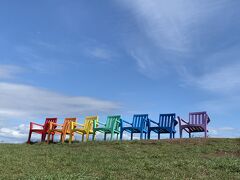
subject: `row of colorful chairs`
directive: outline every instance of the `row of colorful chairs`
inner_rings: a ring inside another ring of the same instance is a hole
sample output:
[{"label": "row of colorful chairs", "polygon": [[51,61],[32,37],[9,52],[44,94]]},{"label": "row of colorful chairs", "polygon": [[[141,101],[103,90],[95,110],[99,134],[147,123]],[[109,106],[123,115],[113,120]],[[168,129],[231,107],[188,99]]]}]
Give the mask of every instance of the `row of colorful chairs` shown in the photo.
[{"label": "row of colorful chairs", "polygon": [[84,121],[84,125],[77,122],[77,118],[65,118],[64,123],[59,125],[57,122],[58,118],[46,118],[44,125],[33,122],[30,122],[30,128],[29,132],[28,143],[30,143],[32,133],[42,134],[41,141],[45,141],[47,136],[47,143],[54,140],[54,135],[58,134],[62,143],[66,140],[66,135],[69,135],[69,144],[74,140],[74,135],[78,134],[82,135],[82,140],[83,142],[86,134],[86,141],[90,140],[89,139],[89,135],[92,135],[92,140],[94,140],[97,132],[104,133],[104,140],[106,140],[107,134],[110,134],[110,140],[113,140],[114,135],[117,134],[117,140],[120,134],[120,140],[124,139],[123,138],[123,133],[126,132],[130,133],[131,137],[131,141],[133,138],[133,134],[138,133],[140,134],[140,139],[151,139],[151,132],[154,132],[158,134],[158,139],[160,139],[160,135],[166,133],[170,134],[170,138],[175,138],[175,134],[176,132],[175,128],[178,123],[179,127],[180,138],[182,138],[182,132],[184,131],[188,133],[190,139],[191,133],[200,132],[204,132],[205,138],[207,137],[207,124],[211,121],[207,113],[208,112],[190,112],[188,122],[184,120],[178,116],[176,119],[176,113],[166,114],[160,114],[158,122],[154,121],[149,118],[148,114],[138,114],[134,115],[131,123],[123,119],[122,119],[120,115],[110,116],[107,117],[106,123],[100,122],[98,116],[87,116]]}]

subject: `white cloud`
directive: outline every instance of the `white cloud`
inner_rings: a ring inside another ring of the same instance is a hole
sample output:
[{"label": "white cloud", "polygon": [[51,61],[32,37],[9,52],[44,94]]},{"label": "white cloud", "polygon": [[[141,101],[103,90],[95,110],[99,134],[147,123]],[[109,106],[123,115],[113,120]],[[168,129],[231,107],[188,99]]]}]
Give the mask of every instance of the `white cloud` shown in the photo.
[{"label": "white cloud", "polygon": [[96,48],[91,48],[87,50],[87,53],[91,56],[95,58],[106,60],[110,60],[113,56],[113,54],[108,50],[104,48],[94,47]]},{"label": "white cloud", "polygon": [[180,66],[178,69],[178,73],[182,76],[180,76],[186,85],[196,87],[205,91],[219,94],[232,96],[237,95],[240,88],[240,79],[238,78],[240,75],[240,67],[239,58],[238,58],[240,54],[239,50],[240,46],[236,45],[237,46],[232,46],[210,55],[206,57],[201,59],[201,62],[196,62],[196,65],[190,64],[190,66]]},{"label": "white cloud", "polygon": [[[110,101],[95,99],[95,98],[79,96],[68,96],[55,92],[49,91],[45,89],[37,88],[32,86],[19,84],[8,83],[0,82],[0,141],[7,142],[17,143],[26,141],[28,133],[29,127],[29,121],[35,121],[39,118],[40,119],[47,116],[56,117],[79,117],[79,116],[103,113],[110,113],[119,109],[120,108],[119,104]],[[22,122],[28,124],[26,125],[22,124],[22,125],[16,127],[12,127],[12,124],[18,124]],[[33,134],[33,139],[35,136]]]},{"label": "white cloud", "polygon": [[226,8],[232,9],[230,7],[235,5],[227,0],[214,0],[210,2],[203,2],[199,0],[196,1],[186,0],[159,1],[153,0],[134,0],[136,1],[121,0],[120,3],[124,5],[124,7],[130,10],[139,24],[140,28],[144,30],[144,34],[154,42],[158,46],[166,50],[171,50],[181,52],[187,52],[194,49],[196,44],[203,41],[201,38],[201,33],[205,31],[203,25],[212,20],[211,18],[214,18]]},{"label": "white cloud", "polygon": [[[232,30],[226,25],[230,19],[233,19],[232,12],[237,10],[231,8],[238,6],[234,2],[230,2],[226,0],[215,0],[208,2],[185,0],[168,1],[144,0],[134,0],[136,1],[120,0],[119,3],[131,13],[139,26],[139,30],[130,36],[137,36],[134,38],[128,38],[126,44],[132,44],[127,47],[129,53],[136,62],[139,68],[142,73],[151,77],[160,76],[166,73],[176,72],[176,69],[180,66],[192,67],[198,65],[202,67],[208,66],[209,62],[203,64],[200,56],[204,57],[208,56],[217,51],[222,47],[232,41],[237,41],[234,37],[227,39],[226,37],[227,30]],[[222,22],[218,21],[219,17],[223,12],[225,12],[225,18]],[[232,22],[231,27],[234,28],[236,23]],[[226,40],[219,39],[224,36]],[[162,69],[167,69],[166,71],[162,71]],[[194,60],[198,58],[198,62]]]},{"label": "white cloud", "polygon": [[204,22],[208,21],[210,17],[215,15],[217,12],[221,12],[225,6],[227,2],[226,0],[208,2],[204,3],[201,1],[189,1],[183,0],[173,1],[139,0],[132,1],[124,0],[119,1],[125,6],[123,7],[130,9],[137,21],[139,25],[144,31],[145,35],[149,38],[161,48],[180,52],[185,52],[190,50],[193,48],[192,45],[195,41],[202,40],[198,38],[200,38],[199,29]]},{"label": "white cloud", "polygon": [[[19,126],[15,127],[8,127],[0,128],[0,142],[15,143],[19,143],[26,142],[28,135],[29,126],[24,124],[20,124]],[[33,139],[35,136],[36,135],[33,135]]]},{"label": "white cloud", "polygon": [[16,75],[24,71],[23,70],[23,69],[17,66],[9,65],[0,65],[0,79],[10,79],[16,77]]},{"label": "white cloud", "polygon": [[150,69],[154,68],[155,64],[153,62],[149,57],[148,55],[147,57],[145,53],[143,53],[134,51],[130,53],[134,60],[135,59],[139,68],[139,71],[147,76],[151,78],[154,78],[154,74],[153,72],[149,73],[148,74],[149,69]]},{"label": "white cloud", "polygon": [[151,39],[160,47],[168,50],[181,51],[185,51],[191,46],[189,46],[191,39],[190,40],[189,28],[191,28],[194,23],[199,20],[202,14],[198,13],[201,11],[201,7],[198,2],[194,1],[182,1],[177,3],[173,1],[163,1],[147,0],[149,1],[141,0],[134,1],[123,1],[126,5],[128,7],[132,10],[139,24],[144,30],[145,34]]},{"label": "white cloud", "polygon": [[216,93],[223,93],[225,94],[232,93],[236,92],[240,90],[240,77],[239,79],[240,73],[240,64],[238,63],[239,64],[224,65],[226,66],[218,67],[216,68],[211,71],[204,73],[201,75],[193,75],[186,71],[182,73],[184,80],[187,84],[191,86],[195,86],[198,88],[202,89]]},{"label": "white cloud", "polygon": [[121,107],[116,103],[109,101],[101,100],[89,97],[75,96],[77,97],[62,95],[62,94],[34,87],[33,86],[0,82],[0,115],[1,119],[30,119],[31,117],[50,116],[78,116],[81,114],[93,114],[105,112],[110,112]]},{"label": "white cloud", "polygon": [[220,127],[218,128],[211,128],[207,129],[209,130],[209,136],[212,137],[226,137],[233,138],[240,137],[240,129],[231,127]]}]

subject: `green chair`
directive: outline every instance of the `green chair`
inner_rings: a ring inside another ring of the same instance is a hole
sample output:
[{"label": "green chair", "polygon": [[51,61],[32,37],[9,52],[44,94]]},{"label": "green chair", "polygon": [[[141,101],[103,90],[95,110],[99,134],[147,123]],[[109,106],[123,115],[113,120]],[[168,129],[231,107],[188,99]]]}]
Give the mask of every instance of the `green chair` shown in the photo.
[{"label": "green chair", "polygon": [[94,141],[95,133],[98,132],[104,133],[104,140],[106,140],[106,136],[107,134],[111,134],[111,136],[110,140],[114,140],[113,139],[114,134],[117,134],[117,138],[118,140],[118,136],[120,133],[120,126],[121,116],[119,115],[115,116],[108,116],[107,119],[106,124],[99,122],[98,123],[98,125],[102,125],[102,127],[97,127],[97,122],[95,121],[94,120],[93,133],[93,139]]}]

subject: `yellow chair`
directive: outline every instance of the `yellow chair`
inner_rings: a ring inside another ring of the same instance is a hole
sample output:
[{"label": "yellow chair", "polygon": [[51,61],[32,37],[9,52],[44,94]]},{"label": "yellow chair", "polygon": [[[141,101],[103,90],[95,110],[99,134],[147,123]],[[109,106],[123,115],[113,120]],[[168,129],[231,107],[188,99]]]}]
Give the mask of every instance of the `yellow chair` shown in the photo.
[{"label": "yellow chair", "polygon": [[[80,124],[76,122],[71,122],[71,127],[70,134],[69,143],[71,143],[73,139],[73,136],[74,132],[82,135],[82,142],[84,142],[84,136],[86,133],[86,141],[90,140],[89,139],[89,134],[93,134],[93,130],[94,122],[94,120],[97,127],[98,123],[98,116],[87,116],[85,119],[84,124]],[[93,138],[94,140],[94,137]]]},{"label": "yellow chair", "polygon": [[[51,122],[50,123],[48,133],[47,143],[49,143],[50,139],[50,135],[53,133],[55,134],[59,134],[61,135],[60,140],[63,144],[64,143],[66,136],[66,135],[70,135],[71,126],[71,122],[75,122],[75,123],[77,122],[77,118],[65,118],[64,122],[63,124],[59,124]],[[71,138],[73,138],[73,134],[71,134]]]}]

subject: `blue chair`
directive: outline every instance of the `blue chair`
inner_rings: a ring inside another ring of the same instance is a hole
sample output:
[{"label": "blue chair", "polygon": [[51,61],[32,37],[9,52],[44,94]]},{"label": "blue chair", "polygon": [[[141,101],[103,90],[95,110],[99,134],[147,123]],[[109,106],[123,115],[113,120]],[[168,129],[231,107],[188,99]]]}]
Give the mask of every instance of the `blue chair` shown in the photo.
[{"label": "blue chair", "polygon": [[152,131],[158,134],[158,139],[160,139],[160,134],[170,133],[170,138],[175,138],[175,134],[176,132],[175,127],[178,123],[176,119],[176,114],[172,113],[173,114],[160,114],[159,118],[159,122],[158,123],[152,120],[149,120],[149,124],[148,139],[150,139],[151,131]]},{"label": "blue chair", "polygon": [[[131,133],[131,141],[133,138],[133,134],[136,133],[140,133],[140,137],[141,141],[143,138],[143,134],[145,134],[145,140],[148,133],[148,125],[149,123],[148,114],[137,114],[139,115],[134,115],[133,118],[132,123],[130,123],[124,120],[121,120],[121,126],[120,139],[122,140],[124,130],[125,131]],[[124,126],[124,124],[127,124],[127,126]]]}]

